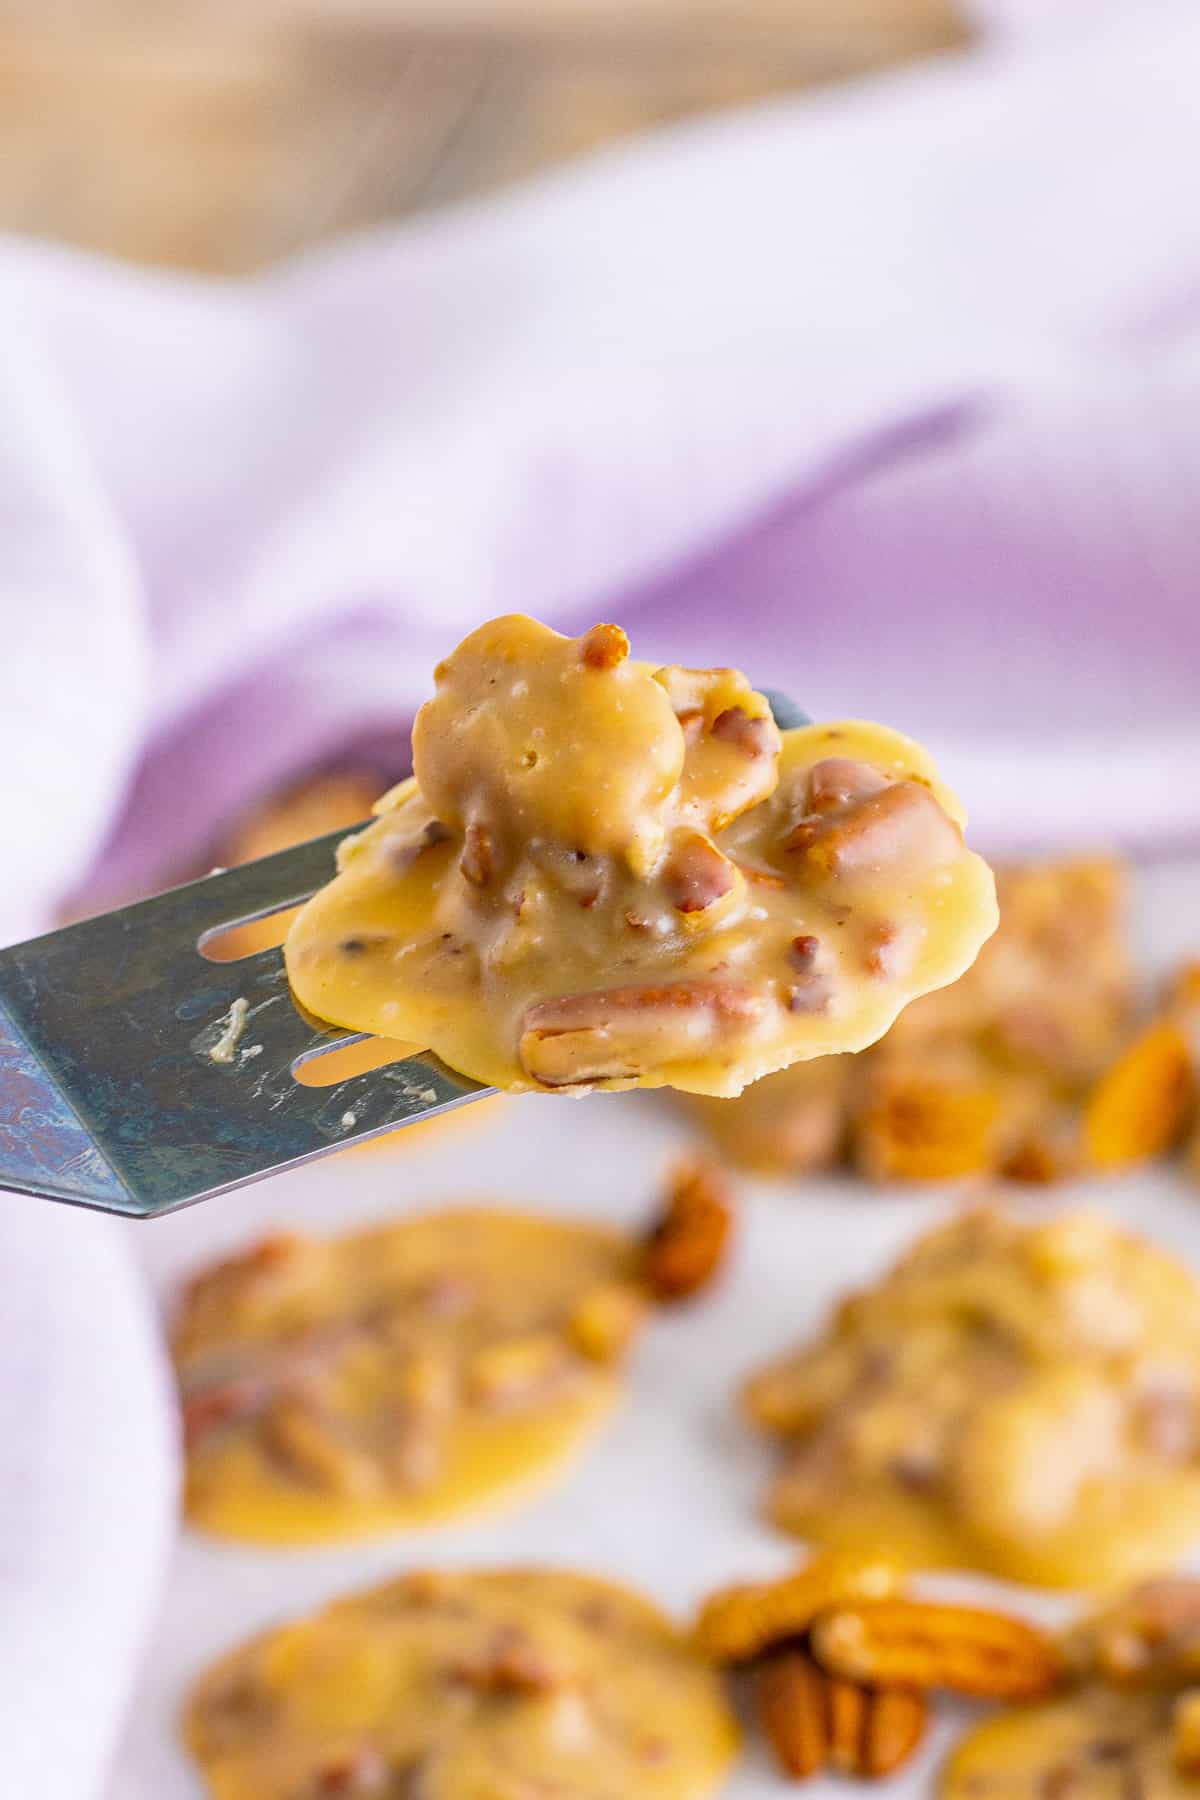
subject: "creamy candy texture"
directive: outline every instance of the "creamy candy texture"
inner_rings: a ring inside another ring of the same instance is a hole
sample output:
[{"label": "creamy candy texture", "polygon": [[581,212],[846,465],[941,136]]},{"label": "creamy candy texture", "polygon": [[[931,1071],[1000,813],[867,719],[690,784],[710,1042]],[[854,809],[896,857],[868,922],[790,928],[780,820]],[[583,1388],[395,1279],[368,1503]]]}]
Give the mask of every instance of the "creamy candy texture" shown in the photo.
[{"label": "creamy candy texture", "polygon": [[639,1595],[587,1576],[564,1572],[513,1570],[468,1574],[416,1573],[332,1605],[312,1618],[282,1627],[223,1658],[200,1680],[187,1708],[184,1733],[215,1800],[301,1800],[301,1796],[376,1796],[397,1800],[704,1800],[719,1790],[737,1748],[737,1731],[716,1675],[684,1636]]},{"label": "creamy candy texture", "polygon": [[188,1289],[172,1336],[188,1446],[186,1503],[190,1518],[213,1531],[263,1542],[323,1541],[432,1522],[478,1507],[553,1470],[599,1426],[619,1396],[619,1362],[645,1314],[637,1241],[615,1230],[496,1209],[450,1209],[329,1240],[277,1235],[200,1275]]},{"label": "creamy candy texture", "polygon": [[770,1513],[781,1525],[820,1542],[882,1549],[918,1564],[980,1567],[1007,1577],[1049,1585],[1094,1586],[1147,1571],[1200,1535],[1200,1287],[1185,1266],[1100,1218],[1082,1213],[1028,1226],[996,1212],[974,1212],[924,1236],[878,1284],[844,1300],[825,1335],[754,1375],[745,1396],[752,1419],[784,1444],[787,1458],[770,1495]]},{"label": "creamy candy texture", "polygon": [[1054,1702],[1006,1713],[983,1723],[969,1734],[947,1762],[939,1789],[942,1800],[1200,1800],[1200,1772],[1183,1770],[1177,1765],[1178,1698],[1161,1692],[1121,1693],[1093,1686]]},{"label": "creamy candy texture", "polygon": [[504,1089],[572,1090],[664,1085],[721,1096],[796,1060],[862,1047],[880,1037],[906,1002],[959,977],[997,923],[992,874],[962,842],[962,813],[919,746],[874,724],[848,723],[778,733],[765,700],[734,670],[657,669],[630,659],[624,632],[605,624],[572,641],[521,615],[481,626],[437,670],[437,695],[420,710],[413,733],[414,775],[379,802],[377,822],[342,845],[337,878],[308,902],[286,940],[287,969],[295,995],[312,1013],[347,1027],[425,1044],[461,1073]]},{"label": "creamy candy texture", "polygon": [[1200,1793],[1200,1582],[1186,1576],[1160,1576],[1121,1594],[1067,1632],[1061,1642],[1066,1677],[1074,1686],[1063,1697],[988,1720],[967,1735],[947,1763],[941,1791],[946,1800],[1180,1800]]}]

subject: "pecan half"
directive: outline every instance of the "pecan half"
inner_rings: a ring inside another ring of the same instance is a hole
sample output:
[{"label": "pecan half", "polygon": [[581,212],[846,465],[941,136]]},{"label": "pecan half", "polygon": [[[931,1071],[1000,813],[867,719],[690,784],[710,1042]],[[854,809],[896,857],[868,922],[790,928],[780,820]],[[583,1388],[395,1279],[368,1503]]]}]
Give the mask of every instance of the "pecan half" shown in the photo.
[{"label": "pecan half", "polygon": [[853,877],[900,868],[917,878],[953,860],[963,849],[959,831],[927,788],[915,781],[898,781],[869,794],[842,809],[801,819],[785,840],[784,849],[803,856],[810,869],[832,879]]},{"label": "pecan half", "polygon": [[899,1569],[879,1556],[832,1551],[816,1557],[794,1572],[773,1582],[734,1585],[714,1592],[704,1603],[694,1631],[701,1651],[719,1663],[749,1662],[774,1646],[805,1635],[817,1615],[830,1607],[855,1598],[882,1596],[895,1592],[901,1580]]},{"label": "pecan half", "polygon": [[762,1018],[766,1003],[762,993],[745,985],[727,982],[694,980],[670,984],[623,987],[562,996],[536,1004],[525,1013],[519,1047],[520,1061],[527,1074],[545,1086],[562,1087],[604,1080],[632,1078],[672,1062],[699,1057],[754,1030]]},{"label": "pecan half", "polygon": [[764,1665],[756,1682],[756,1697],[760,1720],[782,1769],[794,1779],[805,1779],[825,1767],[829,1750],[828,1722],[825,1699],[825,1679],[811,1659],[800,1649],[779,1652]]},{"label": "pecan half", "polygon": [[664,1211],[648,1231],[645,1243],[645,1278],[656,1299],[670,1301],[691,1297],[711,1281],[723,1262],[732,1228],[731,1198],[728,1184],[715,1165],[697,1160],[680,1166],[673,1174]]},{"label": "pecan half", "polygon": [[911,1755],[923,1737],[927,1721],[927,1705],[922,1695],[909,1689],[874,1689],[826,1675],[802,1649],[792,1648],[775,1654],[762,1667],[755,1682],[759,1716],[780,1764],[793,1779],[804,1779],[828,1766],[853,1777],[878,1779],[895,1772]]},{"label": "pecan half", "polygon": [[987,1609],[923,1602],[899,1596],[842,1603],[816,1617],[811,1630],[812,1653],[825,1670],[844,1679],[882,1686],[907,1686],[922,1689],[939,1688],[978,1698],[1017,1700],[1039,1698],[1053,1691],[1062,1678],[1062,1662],[1049,1638],[1027,1621]]}]

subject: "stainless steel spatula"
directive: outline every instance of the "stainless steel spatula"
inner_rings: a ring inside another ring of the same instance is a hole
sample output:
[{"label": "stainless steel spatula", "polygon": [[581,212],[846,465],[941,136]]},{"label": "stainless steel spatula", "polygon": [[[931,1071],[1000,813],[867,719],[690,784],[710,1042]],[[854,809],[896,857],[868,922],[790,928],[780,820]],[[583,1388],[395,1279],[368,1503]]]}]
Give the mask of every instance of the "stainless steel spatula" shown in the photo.
[{"label": "stainless steel spatula", "polygon": [[[212,875],[147,900],[0,951],[0,1187],[129,1216],[153,1217],[479,1098],[489,1090],[449,1070],[432,1053],[417,1054],[323,1088],[301,1085],[294,1073],[303,1062],[364,1038],[304,1016],[292,998],[278,947],[232,962],[207,961],[199,946],[234,924],[294,907],[331,877],[342,830],[248,865]],[[807,722],[791,703],[772,693],[770,703],[782,728]]]}]

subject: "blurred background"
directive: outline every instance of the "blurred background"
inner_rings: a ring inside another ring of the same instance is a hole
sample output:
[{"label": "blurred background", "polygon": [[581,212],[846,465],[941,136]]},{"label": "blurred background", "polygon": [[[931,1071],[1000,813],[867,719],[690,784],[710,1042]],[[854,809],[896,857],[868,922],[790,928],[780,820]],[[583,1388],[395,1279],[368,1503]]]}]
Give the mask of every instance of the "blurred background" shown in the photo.
[{"label": "blurred background", "polygon": [[340,231],[373,225],[489,190],[653,125],[832,82],[938,51],[965,39],[965,22],[947,0],[641,0],[169,0],[7,0],[0,12],[0,225],[151,263],[225,273],[252,270]]}]

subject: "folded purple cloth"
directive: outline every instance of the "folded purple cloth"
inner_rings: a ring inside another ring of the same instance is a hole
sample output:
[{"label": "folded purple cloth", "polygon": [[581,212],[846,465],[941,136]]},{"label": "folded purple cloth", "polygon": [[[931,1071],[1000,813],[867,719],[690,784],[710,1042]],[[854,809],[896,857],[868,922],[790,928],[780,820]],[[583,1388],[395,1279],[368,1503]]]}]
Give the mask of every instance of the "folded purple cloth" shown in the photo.
[{"label": "folded purple cloth", "polygon": [[1200,829],[1200,792],[1178,770],[1198,750],[1200,452],[1200,119],[1194,96],[1200,21],[1167,8],[1131,31],[1023,58],[983,54],[675,133],[604,157],[508,198],[311,256],[261,280],[233,285],[133,272],[28,243],[0,250],[0,473],[10,674],[0,726],[0,767],[20,774],[8,811],[19,876],[0,897],[0,934],[28,931],[82,874],[103,894],[151,883],[201,844],[246,796],[358,735],[409,716],[437,655],[484,615],[521,608],[568,626],[616,615],[645,655],[737,662],[818,712],[872,713],[929,737],[967,794],[984,840],[1177,839]]}]

